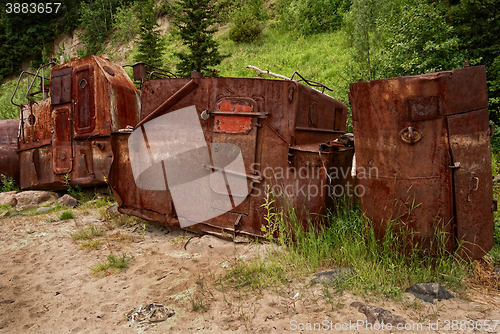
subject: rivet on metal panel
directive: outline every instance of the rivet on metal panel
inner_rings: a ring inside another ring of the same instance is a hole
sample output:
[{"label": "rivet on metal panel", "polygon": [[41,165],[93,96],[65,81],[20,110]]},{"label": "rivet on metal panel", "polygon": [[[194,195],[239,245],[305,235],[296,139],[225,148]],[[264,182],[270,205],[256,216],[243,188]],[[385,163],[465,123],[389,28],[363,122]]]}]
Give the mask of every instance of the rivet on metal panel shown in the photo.
[{"label": "rivet on metal panel", "polygon": [[422,136],[421,132],[415,129],[410,126],[410,127],[403,129],[400,133],[400,137],[402,141],[409,144],[413,144],[416,143],[421,140]]}]

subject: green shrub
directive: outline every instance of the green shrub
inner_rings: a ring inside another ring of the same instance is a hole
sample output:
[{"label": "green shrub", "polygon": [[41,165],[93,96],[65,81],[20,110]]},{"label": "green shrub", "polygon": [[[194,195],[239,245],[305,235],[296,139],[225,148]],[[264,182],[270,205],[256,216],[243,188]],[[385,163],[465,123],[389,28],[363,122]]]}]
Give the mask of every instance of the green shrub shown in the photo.
[{"label": "green shrub", "polygon": [[63,220],[74,219],[74,215],[72,211],[66,211],[62,212],[59,218],[61,220]]},{"label": "green shrub", "polygon": [[350,8],[350,1],[342,0],[280,0],[278,6],[280,20],[284,29],[304,35],[309,35],[318,33],[331,32],[341,27],[343,14]]},{"label": "green shrub", "polygon": [[241,42],[250,43],[261,37],[262,28],[260,23],[255,15],[251,12],[249,8],[245,7],[244,6],[243,10],[234,12],[233,21],[231,25],[229,32],[229,38],[235,42]]},{"label": "green shrub", "polygon": [[13,178],[5,176],[6,175],[0,174],[0,192],[19,191],[19,189],[16,184]]}]

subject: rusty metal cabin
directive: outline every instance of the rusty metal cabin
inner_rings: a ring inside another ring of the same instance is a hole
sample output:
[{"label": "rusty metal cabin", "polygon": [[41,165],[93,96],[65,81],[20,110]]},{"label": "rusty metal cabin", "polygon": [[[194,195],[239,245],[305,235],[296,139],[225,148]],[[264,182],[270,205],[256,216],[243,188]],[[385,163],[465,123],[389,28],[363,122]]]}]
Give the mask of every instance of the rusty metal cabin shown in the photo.
[{"label": "rusty metal cabin", "polygon": [[[331,187],[347,181],[337,178],[329,179],[328,171],[332,168],[343,168],[349,176],[353,150],[333,140],[345,133],[347,112],[345,105],[319,91],[290,80],[277,80],[210,77],[148,80],[143,83],[141,121],[133,132],[121,131],[112,133],[112,142],[114,159],[110,174],[109,181],[119,205],[120,212],[169,226],[179,227],[178,207],[173,200],[169,180],[165,173],[165,165],[172,164],[179,170],[186,169],[199,170],[201,165],[183,165],[181,157],[170,157],[171,161],[154,159],[151,148],[162,147],[165,151],[173,141],[178,140],[180,147],[189,147],[196,136],[186,137],[183,142],[180,138],[160,139],[145,135],[144,128],[158,119],[180,110],[195,110],[196,126],[201,126],[203,140],[208,147],[212,147],[212,158],[207,160],[203,167],[213,173],[226,167],[214,161],[214,153],[221,144],[235,144],[239,149],[244,161],[243,173],[239,173],[226,168],[226,175],[245,180],[249,195],[229,207],[222,205],[219,196],[225,189],[219,189],[207,180],[208,193],[198,192],[209,197],[211,209],[220,209],[220,215],[188,227],[192,231],[231,236],[236,232],[257,236],[262,235],[261,227],[266,210],[262,207],[268,189],[272,190],[298,209],[298,214],[305,224],[307,217],[313,221],[331,205]],[[141,188],[135,181],[131,159],[133,153],[128,140],[135,134],[144,135],[145,145],[151,157],[151,171],[157,166],[154,179],[158,186],[155,190]],[[180,126],[185,132],[194,131],[195,127],[185,123]],[[193,201],[192,210],[198,210]],[[171,131],[166,128],[159,134]]]},{"label": "rusty metal cabin", "polygon": [[[493,211],[497,209],[492,196],[492,184],[489,118],[485,67],[479,66],[421,75],[350,84],[350,98],[352,107],[358,181],[367,191],[361,199],[361,208],[373,222],[379,236],[383,235],[389,221],[393,221],[397,227],[414,233],[412,240],[433,251],[439,238],[445,233],[448,250],[452,251],[460,245],[459,254],[463,257],[474,259],[480,258],[492,248],[494,222]],[[377,170],[371,176],[359,174],[370,169]]]},{"label": "rusty metal cabin", "polygon": [[[66,177],[72,185],[89,186],[103,184],[109,172],[113,157],[110,142],[110,132],[135,125],[139,121],[140,109],[140,98],[138,92],[122,67],[108,60],[94,56],[90,56],[83,59],[75,59],[68,63],[51,67],[50,72],[50,85],[40,78],[42,92],[49,92],[50,96],[38,101],[21,106],[20,132],[19,137],[20,185],[22,189],[65,189]],[[39,77],[38,72],[34,77],[33,82]]]}]

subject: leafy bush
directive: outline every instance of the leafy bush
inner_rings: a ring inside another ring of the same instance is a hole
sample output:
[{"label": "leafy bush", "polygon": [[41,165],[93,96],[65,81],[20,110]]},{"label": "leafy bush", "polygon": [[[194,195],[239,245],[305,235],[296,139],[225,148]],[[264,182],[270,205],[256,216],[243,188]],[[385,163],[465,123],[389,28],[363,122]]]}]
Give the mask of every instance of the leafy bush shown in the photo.
[{"label": "leafy bush", "polygon": [[113,21],[113,17],[116,12],[116,9],[119,3],[119,0],[88,0],[81,3],[80,13],[80,24],[84,29],[83,33],[79,36],[85,47],[85,50],[80,50],[79,55],[81,57],[96,54],[102,50],[104,41],[111,31]]},{"label": "leafy bush", "polygon": [[261,25],[256,16],[252,13],[248,7],[244,7],[241,11],[236,11],[233,16],[233,21],[230,28],[229,33],[229,38],[236,42],[243,42],[248,43],[252,42],[257,39],[261,36],[262,29]]},{"label": "leafy bush", "polygon": [[128,43],[129,41],[134,39],[136,35],[140,32],[139,23],[140,25],[139,19],[136,14],[136,8],[132,6],[128,7],[124,7],[118,8],[114,16],[113,21],[113,28],[115,28],[114,37],[118,42],[123,43]]},{"label": "leafy bush", "polygon": [[278,5],[279,17],[284,29],[304,35],[308,35],[325,32],[330,32],[340,28],[344,13],[348,11],[350,6],[350,1],[344,0],[280,0]]},{"label": "leafy bush", "polygon": [[383,54],[387,68],[384,77],[407,75],[413,75],[431,72],[447,70],[462,67],[465,56],[459,49],[459,39],[455,36],[453,26],[447,22],[444,9],[435,4],[417,0],[415,5],[404,5],[392,11],[388,19],[379,20],[378,24],[387,38]]},{"label": "leafy bush", "polygon": [[13,178],[5,176],[6,175],[1,174],[0,177],[0,192],[19,191],[19,189],[15,182]]},{"label": "leafy bush", "polygon": [[74,215],[72,211],[66,211],[62,212],[59,218],[61,220],[63,220],[74,219]]}]

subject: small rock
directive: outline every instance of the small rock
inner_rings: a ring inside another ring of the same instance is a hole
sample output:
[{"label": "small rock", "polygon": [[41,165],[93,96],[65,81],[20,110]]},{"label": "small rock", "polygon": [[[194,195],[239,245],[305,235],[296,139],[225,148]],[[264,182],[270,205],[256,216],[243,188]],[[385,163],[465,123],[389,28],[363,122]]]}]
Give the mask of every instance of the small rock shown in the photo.
[{"label": "small rock", "polygon": [[493,278],[497,280],[498,281],[500,281],[500,266],[498,267],[496,267],[493,271]]},{"label": "small rock", "polygon": [[6,192],[0,193],[0,205],[4,205],[7,204],[13,207],[15,207],[17,203],[17,201],[16,197],[17,191],[13,191],[9,192]]},{"label": "small rock", "polygon": [[118,204],[115,204],[111,206],[106,209],[106,210],[110,215],[112,217],[116,216],[120,214],[118,210]]},{"label": "small rock", "polygon": [[37,213],[44,213],[49,211],[50,209],[51,211],[51,207],[41,207],[37,209],[36,212]]},{"label": "small rock", "polygon": [[417,298],[430,303],[434,303],[433,298],[438,299],[439,301],[443,299],[447,300],[448,299],[454,298],[454,296],[440,285],[441,284],[435,283],[423,283],[421,284],[416,284],[409,288],[406,292],[413,294]]},{"label": "small rock", "polygon": [[19,212],[13,212],[12,215],[11,213],[9,217],[14,217],[22,214]]},{"label": "small rock", "polygon": [[15,195],[17,200],[16,209],[20,211],[20,210],[36,208],[50,204],[56,201],[60,197],[57,193],[49,191],[24,191]]},{"label": "small rock", "polygon": [[403,325],[407,322],[399,315],[394,315],[389,311],[378,307],[366,305],[360,302],[354,302],[349,306],[358,308],[358,312],[365,314],[367,317],[367,323],[374,324],[377,320],[381,323],[387,324],[391,323],[393,327],[399,324]]},{"label": "small rock", "polygon": [[312,284],[321,283],[331,283],[337,280],[341,280],[346,279],[354,275],[355,275],[355,271],[351,268],[345,267],[340,267],[334,269],[330,271],[325,272],[317,273],[313,275],[314,277],[312,281],[311,282]]},{"label": "small rock", "polygon": [[79,203],[75,198],[68,194],[66,194],[57,200],[60,205],[63,206],[72,207],[72,208],[76,207]]}]

